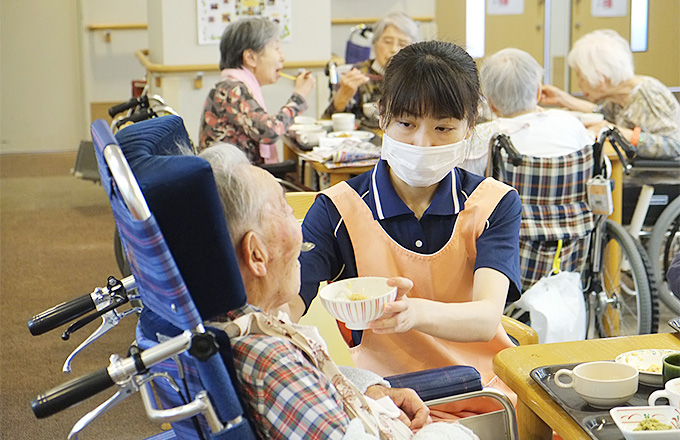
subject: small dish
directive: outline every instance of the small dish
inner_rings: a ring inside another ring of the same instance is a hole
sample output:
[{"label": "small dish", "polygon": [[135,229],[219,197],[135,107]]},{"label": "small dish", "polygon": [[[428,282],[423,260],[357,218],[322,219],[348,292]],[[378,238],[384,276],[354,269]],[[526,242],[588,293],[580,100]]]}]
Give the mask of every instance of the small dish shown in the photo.
[{"label": "small dish", "polygon": [[639,373],[639,380],[641,384],[657,387],[663,387],[662,368],[662,359],[667,355],[672,354],[677,352],[677,350],[665,349],[641,349],[623,353],[616,357],[615,362],[628,364],[638,369]]},{"label": "small dish", "polygon": [[368,141],[372,139],[375,135],[374,133],[367,131],[341,131],[337,132],[330,132],[327,137],[336,138],[350,138],[362,141]]},{"label": "small dish", "polygon": [[[615,407],[610,410],[610,415],[626,440],[642,440],[646,439],[663,440],[677,440],[680,436],[680,409],[669,406],[636,406],[631,407]],[[669,430],[645,431],[636,431],[634,430],[643,420],[652,418],[673,428]]]}]

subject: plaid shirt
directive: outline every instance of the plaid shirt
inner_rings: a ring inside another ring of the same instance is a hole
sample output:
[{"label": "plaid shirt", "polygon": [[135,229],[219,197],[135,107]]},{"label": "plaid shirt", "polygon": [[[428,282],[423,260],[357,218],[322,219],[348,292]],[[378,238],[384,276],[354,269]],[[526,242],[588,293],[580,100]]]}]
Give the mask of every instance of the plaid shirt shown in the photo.
[{"label": "plaid shirt", "polygon": [[[344,411],[342,402],[336,389],[322,372],[315,367],[291,342],[270,336],[251,334],[231,340],[236,370],[240,380],[241,390],[250,407],[260,439],[341,439],[350,420]],[[260,310],[250,305],[247,305],[228,314],[230,320]]]},{"label": "plaid shirt", "polygon": [[560,255],[561,261],[561,269],[567,271],[580,271],[585,260],[590,233],[594,227],[592,214],[587,204],[586,182],[593,175],[593,148],[589,146],[579,151],[565,156],[546,158],[524,156],[521,166],[515,167],[507,161],[504,152],[502,159],[505,171],[494,170],[498,179],[516,188],[522,202],[522,220],[520,232],[520,260],[522,289],[526,290],[551,271],[558,240],[563,240],[563,247]]}]

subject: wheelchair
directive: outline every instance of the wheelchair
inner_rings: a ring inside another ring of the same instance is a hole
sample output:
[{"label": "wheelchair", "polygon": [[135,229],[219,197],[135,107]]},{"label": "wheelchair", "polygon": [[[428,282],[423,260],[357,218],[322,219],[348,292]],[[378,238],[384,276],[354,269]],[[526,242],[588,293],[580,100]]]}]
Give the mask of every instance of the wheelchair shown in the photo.
[{"label": "wheelchair", "polygon": [[[650,262],[658,285],[659,298],[674,314],[680,314],[680,299],[669,290],[665,275],[675,254],[680,252],[680,184],[680,160],[641,159],[636,157],[631,163],[630,174],[624,181],[623,193],[624,201],[623,224],[630,224],[631,232],[634,236],[639,236],[640,241],[644,244],[650,258]],[[652,194],[647,198],[643,197],[641,181]]]},{"label": "wheelchair", "polygon": [[[616,128],[601,131],[596,143],[570,155],[550,158],[524,156],[517,151],[506,134],[496,134],[490,141],[490,158],[488,174],[512,186],[518,191],[523,207],[523,216],[520,234],[521,281],[523,290],[530,288],[533,284],[553,271],[553,259],[560,258],[563,271],[580,272],[586,304],[587,325],[586,336],[604,337],[654,333],[658,325],[658,299],[656,277],[652,271],[646,251],[622,226],[606,218],[611,212],[593,211],[591,207],[593,200],[588,199],[587,189],[588,183],[599,182],[602,189],[611,188],[604,161],[604,149],[605,141],[612,145],[625,169],[629,169],[628,161],[634,157],[634,150]],[[511,307],[505,313],[519,313]],[[565,244],[560,251],[559,243]]]},{"label": "wheelchair", "polygon": [[[93,310],[96,315],[115,312],[118,305],[137,299],[141,305],[127,315],[139,316],[135,343],[127,357],[113,355],[110,364],[100,370],[65,383],[36,397],[30,404],[36,417],[47,417],[114,386],[119,389],[115,395],[77,422],[68,438],[75,436],[93,420],[139,390],[148,416],[154,421],[171,423],[172,429],[154,438],[255,439],[257,434],[238,386],[228,336],[219,330],[205,327],[203,322],[246,304],[246,296],[211,169],[204,159],[190,155],[176,155],[176,136],[185,132],[181,117],[167,116],[137,123],[122,130],[115,137],[103,120],[94,121],[92,131],[103,186],[107,193],[133,277],[122,288],[112,281],[105,288],[63,304],[38,315],[29,321],[29,328],[39,327],[42,334]],[[483,439],[518,438],[513,405],[501,392],[481,386],[479,374],[472,367],[454,366],[441,370],[432,370],[387,379],[396,386],[414,388],[424,400],[435,404],[481,396],[493,397],[501,404],[503,410],[462,420]],[[122,294],[134,286],[136,294]]]}]

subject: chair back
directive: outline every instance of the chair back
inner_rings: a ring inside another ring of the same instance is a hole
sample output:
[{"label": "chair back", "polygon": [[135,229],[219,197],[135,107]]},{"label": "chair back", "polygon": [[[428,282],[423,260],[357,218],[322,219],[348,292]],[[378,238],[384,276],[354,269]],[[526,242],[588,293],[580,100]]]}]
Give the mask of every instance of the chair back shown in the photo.
[{"label": "chair back", "polygon": [[[174,116],[167,116],[138,123],[121,130],[117,140],[103,120],[94,121],[91,128],[102,184],[109,198],[121,241],[137,284],[144,309],[137,328],[138,344],[143,350],[159,342],[162,336],[174,336],[184,330],[203,332],[203,321],[244,304],[246,299],[221,206],[218,200],[212,171],[206,161],[191,155],[176,155],[183,141],[189,141],[181,119]],[[207,390],[219,419],[230,428],[217,433],[211,432],[201,416],[196,423],[185,419],[172,424],[177,438],[200,438],[196,431],[197,423],[206,437],[213,439],[255,438],[247,420],[243,418],[243,408],[232,379],[233,365],[230,361],[228,339],[220,338],[220,356],[210,356],[200,360],[185,352],[179,358],[183,372],[173,362],[167,361],[152,368],[152,372],[166,372],[179,383],[184,382],[183,398],[165,380],[155,381],[163,404],[176,406],[194,398],[199,391]],[[222,238],[226,246],[218,245]],[[206,245],[205,249],[195,247]]]},{"label": "chair back", "polygon": [[521,200],[523,213],[520,234],[520,253],[522,289],[525,290],[551,271],[558,240],[564,241],[560,256],[563,270],[579,272],[583,266],[587,251],[589,234],[594,228],[593,215],[588,206],[586,186],[587,182],[594,174],[595,161],[592,145],[570,154],[556,157],[537,157],[521,155],[519,159],[513,155],[509,155],[496,143],[491,152],[492,176],[512,186],[517,190]]}]

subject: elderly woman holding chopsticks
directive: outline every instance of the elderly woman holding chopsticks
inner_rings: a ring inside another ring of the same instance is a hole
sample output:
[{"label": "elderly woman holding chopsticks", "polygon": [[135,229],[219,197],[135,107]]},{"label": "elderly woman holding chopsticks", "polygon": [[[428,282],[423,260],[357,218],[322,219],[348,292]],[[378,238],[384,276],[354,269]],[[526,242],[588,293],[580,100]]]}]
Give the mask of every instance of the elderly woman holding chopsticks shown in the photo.
[{"label": "elderly woman holding chopsticks", "polygon": [[[406,14],[399,12],[394,12],[380,19],[373,28],[372,46],[375,58],[355,64],[350,71],[341,76],[339,86],[333,96],[332,101],[321,117],[327,119],[333,114],[339,112],[346,112],[355,113],[357,120],[365,119],[363,105],[377,103],[380,96],[380,89],[382,84],[384,67],[389,59],[403,48],[420,40],[419,26]],[[375,120],[377,124],[377,112]]]},{"label": "elderly woman holding chopsticks", "polygon": [[219,141],[235,145],[245,152],[252,164],[273,163],[279,162],[274,143],[284,134],[293,123],[294,117],[308,108],[306,100],[316,85],[311,72],[304,70],[294,78],[294,91],[285,105],[274,115],[268,114],[260,86],[275,83],[282,74],[284,58],[280,48],[279,25],[265,18],[247,18],[229,24],[221,37],[220,50],[220,79],[210,91],[205,103],[200,129],[198,151],[202,150]]}]

